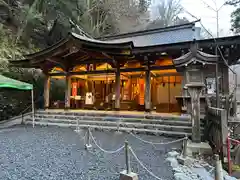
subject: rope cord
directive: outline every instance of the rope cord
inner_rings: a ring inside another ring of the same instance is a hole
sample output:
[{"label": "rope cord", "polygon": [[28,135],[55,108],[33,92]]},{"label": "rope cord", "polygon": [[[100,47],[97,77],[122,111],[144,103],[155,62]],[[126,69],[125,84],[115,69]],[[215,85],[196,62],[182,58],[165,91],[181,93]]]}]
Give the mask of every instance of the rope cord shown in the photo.
[{"label": "rope cord", "polygon": [[213,167],[208,171],[211,175],[212,173],[215,169],[215,167]]},{"label": "rope cord", "polygon": [[140,164],[142,168],[146,170],[150,175],[159,180],[161,180],[163,179],[157,176],[152,172],[149,170],[148,169],[139,159],[131,147],[129,147],[129,149],[132,154],[139,164]]},{"label": "rope cord", "polygon": [[[84,145],[85,144],[86,138],[85,140],[86,136],[87,132],[86,132],[83,137],[82,137],[79,139],[84,141]],[[80,130],[76,129],[77,130],[73,130],[78,134],[80,134]]]},{"label": "rope cord", "polygon": [[145,140],[137,136],[132,133],[130,133],[132,136],[141,141],[145,143],[151,144],[154,145],[164,145],[173,144],[174,143],[183,141],[186,137],[176,140],[167,142],[153,142]]},{"label": "rope cord", "polygon": [[111,151],[105,150],[97,144],[97,143],[92,134],[90,130],[89,131],[90,137],[91,137],[94,143],[99,149],[105,153],[110,154],[118,153],[119,152],[124,149],[125,146],[124,145],[117,149],[118,150]]},{"label": "rope cord", "polygon": [[86,137],[87,131],[84,136],[80,138],[80,139],[84,141],[84,145],[86,141]]}]

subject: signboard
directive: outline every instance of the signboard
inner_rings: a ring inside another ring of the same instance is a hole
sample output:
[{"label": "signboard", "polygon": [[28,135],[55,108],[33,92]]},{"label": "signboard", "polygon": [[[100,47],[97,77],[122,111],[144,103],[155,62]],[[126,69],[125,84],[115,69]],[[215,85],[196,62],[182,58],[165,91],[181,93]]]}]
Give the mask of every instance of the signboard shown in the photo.
[{"label": "signboard", "polygon": [[216,90],[216,83],[215,78],[207,78],[206,80],[207,90],[207,94],[215,94]]}]

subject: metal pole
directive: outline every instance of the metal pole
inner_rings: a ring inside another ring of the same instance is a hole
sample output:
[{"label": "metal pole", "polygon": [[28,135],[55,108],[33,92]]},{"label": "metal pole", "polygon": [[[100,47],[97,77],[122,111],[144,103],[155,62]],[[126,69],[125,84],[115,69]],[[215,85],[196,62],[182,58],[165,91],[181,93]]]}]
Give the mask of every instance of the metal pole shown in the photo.
[{"label": "metal pole", "polygon": [[77,131],[79,134],[80,129],[79,128],[79,117],[77,120]]},{"label": "metal pole", "polygon": [[[235,75],[235,84],[236,88],[235,86],[234,99],[234,114],[236,117],[237,113],[237,90],[238,86],[237,79],[237,72]],[[235,72],[236,72],[236,71],[235,70]]]},{"label": "metal pole", "polygon": [[[219,61],[218,57],[217,57],[215,74],[215,78],[216,92],[216,107],[219,108],[220,106],[219,91],[219,83],[218,79],[219,73]],[[216,55],[217,56],[218,56],[218,45],[216,45],[215,53]]]},{"label": "metal pole", "polygon": [[129,148],[128,141],[125,141],[125,154],[126,164],[126,168],[127,174],[130,174],[131,172],[130,164],[129,153]]},{"label": "metal pole", "polygon": [[219,11],[221,9],[218,9],[217,11],[216,9],[216,13],[217,23],[217,37],[219,37]]},{"label": "metal pole", "polygon": [[85,141],[85,149],[88,150],[92,148],[92,145],[90,143],[90,135],[91,131],[90,133],[90,127],[88,127],[87,132],[87,144]]},{"label": "metal pole", "polygon": [[33,129],[35,126],[35,114],[34,101],[34,92],[32,88],[31,92],[32,102],[32,117]]},{"label": "metal pole", "polygon": [[187,134],[183,142],[183,153],[182,154],[183,158],[186,158],[187,154],[187,143],[188,139]]},{"label": "metal pole", "polygon": [[214,156],[215,162],[215,180],[224,180],[223,175],[222,165],[220,160],[219,159],[219,155],[215,154]]},{"label": "metal pole", "polygon": [[[219,83],[218,79],[219,71],[219,66],[218,61],[219,63],[218,57],[217,57],[216,68],[216,107],[219,108],[220,106],[219,91]],[[217,26],[217,39],[219,36],[219,15],[218,11],[220,10],[216,10]],[[216,45],[216,56],[219,56],[218,55],[218,45]]]},{"label": "metal pole", "polygon": [[90,143],[90,128],[88,126],[87,139],[87,144],[89,147]]}]

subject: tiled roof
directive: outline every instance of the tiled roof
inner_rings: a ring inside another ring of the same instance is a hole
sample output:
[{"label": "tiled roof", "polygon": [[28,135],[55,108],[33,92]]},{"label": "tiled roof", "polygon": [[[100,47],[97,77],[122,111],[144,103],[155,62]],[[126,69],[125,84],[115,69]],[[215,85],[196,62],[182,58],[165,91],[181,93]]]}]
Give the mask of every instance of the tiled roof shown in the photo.
[{"label": "tiled roof", "polygon": [[154,29],[142,31],[113,36],[105,37],[102,38],[102,40],[106,40],[109,42],[119,42],[117,43],[123,42],[127,42],[131,41],[133,42],[135,47],[153,46],[155,45],[170,44],[189,41],[198,40],[200,39],[200,28],[196,27],[195,28],[195,23],[189,23],[187,24],[163,28]]},{"label": "tiled roof", "polygon": [[181,67],[186,65],[189,64],[193,63],[199,62],[203,64],[215,64],[218,56],[205,53],[195,49],[190,49],[190,51],[186,54],[178,58],[173,60],[174,65],[177,67]]}]

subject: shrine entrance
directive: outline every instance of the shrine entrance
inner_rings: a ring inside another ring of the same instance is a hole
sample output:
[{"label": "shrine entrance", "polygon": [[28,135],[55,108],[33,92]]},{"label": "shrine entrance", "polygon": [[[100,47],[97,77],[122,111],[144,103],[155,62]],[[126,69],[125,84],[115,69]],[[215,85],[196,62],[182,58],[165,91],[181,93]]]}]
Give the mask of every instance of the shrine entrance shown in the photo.
[{"label": "shrine entrance", "polygon": [[[163,70],[150,70],[149,74],[145,71],[135,71],[134,70],[127,72],[120,72],[119,79],[120,90],[119,103],[119,110],[126,111],[146,111],[146,102],[149,101],[149,110],[157,112],[166,113],[181,112],[181,106],[177,101],[176,97],[181,95],[182,91],[182,77],[175,69]],[[72,75],[70,81],[70,109],[81,109],[104,110],[108,111],[111,110],[116,110],[116,99],[117,83],[118,79],[113,71],[113,67],[107,63],[103,63],[96,66],[95,70],[88,71],[86,65],[80,65],[73,68],[74,73],[79,73],[87,72],[83,75]],[[64,108],[64,103],[59,100],[52,102],[51,98],[50,96],[51,106],[48,108]],[[126,63],[123,68],[142,68],[141,63]],[[172,59],[164,59],[166,60],[157,61],[156,63],[162,66],[172,64]],[[64,81],[66,76],[61,76]],[[58,67],[58,73],[60,70]],[[56,77],[60,79],[60,76]],[[145,88],[149,85],[149,88]],[[149,99],[144,98],[149,97]]]}]

